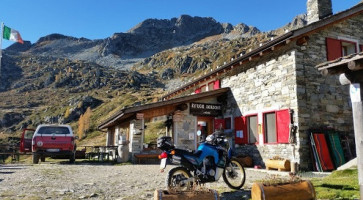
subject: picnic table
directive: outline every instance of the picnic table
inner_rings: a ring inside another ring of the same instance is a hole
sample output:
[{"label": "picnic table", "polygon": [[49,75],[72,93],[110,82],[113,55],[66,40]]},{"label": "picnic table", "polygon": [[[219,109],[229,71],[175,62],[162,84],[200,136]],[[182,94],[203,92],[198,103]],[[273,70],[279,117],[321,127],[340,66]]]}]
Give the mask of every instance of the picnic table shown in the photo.
[{"label": "picnic table", "polygon": [[[81,146],[86,148],[86,154],[85,152],[86,158],[94,160],[97,158],[98,161],[102,161],[106,159],[109,161],[110,159],[110,153],[113,155],[111,155],[114,160],[117,158],[118,154],[117,150],[118,146]],[[87,148],[91,148],[91,151],[87,151]]]}]

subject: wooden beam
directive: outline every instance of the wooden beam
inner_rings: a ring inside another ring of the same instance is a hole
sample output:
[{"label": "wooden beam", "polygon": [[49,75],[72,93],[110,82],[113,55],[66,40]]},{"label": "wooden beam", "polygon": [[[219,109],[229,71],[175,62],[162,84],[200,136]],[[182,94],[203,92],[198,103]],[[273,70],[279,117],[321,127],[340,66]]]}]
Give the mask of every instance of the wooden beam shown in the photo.
[{"label": "wooden beam", "polygon": [[337,75],[343,73],[345,73],[347,70],[347,68],[343,66],[339,67],[335,67],[333,69],[333,67],[331,68],[319,69],[324,76],[331,75]]},{"label": "wooden beam", "polygon": [[363,59],[361,60],[357,60],[349,61],[348,64],[348,68],[353,71],[363,70]]},{"label": "wooden beam", "polygon": [[304,37],[300,37],[298,40],[297,38],[296,45],[301,46],[306,45],[309,39],[309,37],[307,36],[302,36]]},{"label": "wooden beam", "polygon": [[339,80],[342,85],[345,85],[354,83],[358,83],[362,82],[363,78],[363,70],[359,71],[351,72],[353,71],[347,71],[346,73],[342,73],[339,77]]},{"label": "wooden beam", "polygon": [[351,80],[352,76],[351,78],[350,75],[346,73],[343,73],[339,75],[339,80],[341,84],[342,85],[346,85],[351,84]]}]

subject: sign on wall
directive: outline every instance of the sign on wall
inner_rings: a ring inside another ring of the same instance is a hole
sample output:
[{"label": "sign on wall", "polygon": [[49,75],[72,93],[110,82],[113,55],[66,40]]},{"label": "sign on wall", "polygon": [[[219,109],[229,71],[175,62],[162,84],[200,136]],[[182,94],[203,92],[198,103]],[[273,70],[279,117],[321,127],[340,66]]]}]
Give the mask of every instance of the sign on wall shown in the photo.
[{"label": "sign on wall", "polygon": [[192,103],[194,102],[190,103],[190,114],[200,116],[220,116],[222,112],[222,105],[220,104],[215,104],[197,103]]}]

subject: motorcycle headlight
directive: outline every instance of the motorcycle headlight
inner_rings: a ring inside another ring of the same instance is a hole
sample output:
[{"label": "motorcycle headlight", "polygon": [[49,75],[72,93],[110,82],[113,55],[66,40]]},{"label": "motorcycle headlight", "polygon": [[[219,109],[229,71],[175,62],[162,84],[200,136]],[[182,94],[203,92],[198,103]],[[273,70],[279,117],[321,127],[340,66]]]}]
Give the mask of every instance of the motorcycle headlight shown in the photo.
[{"label": "motorcycle headlight", "polygon": [[207,142],[210,142],[214,140],[214,135],[212,134],[213,135],[208,135],[206,139]]}]

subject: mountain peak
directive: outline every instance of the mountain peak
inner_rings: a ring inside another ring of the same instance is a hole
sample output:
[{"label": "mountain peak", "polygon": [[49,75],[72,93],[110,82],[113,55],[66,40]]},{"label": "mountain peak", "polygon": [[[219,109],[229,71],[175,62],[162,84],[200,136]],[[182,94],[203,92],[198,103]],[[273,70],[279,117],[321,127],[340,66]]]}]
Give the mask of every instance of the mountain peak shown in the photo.
[{"label": "mountain peak", "polygon": [[63,39],[75,40],[79,40],[88,41],[90,40],[85,38],[81,37],[83,38],[78,38],[69,36],[61,35],[63,34],[54,33],[52,34],[50,34],[46,36],[40,38],[36,43],[41,43],[47,41],[51,41]]}]

